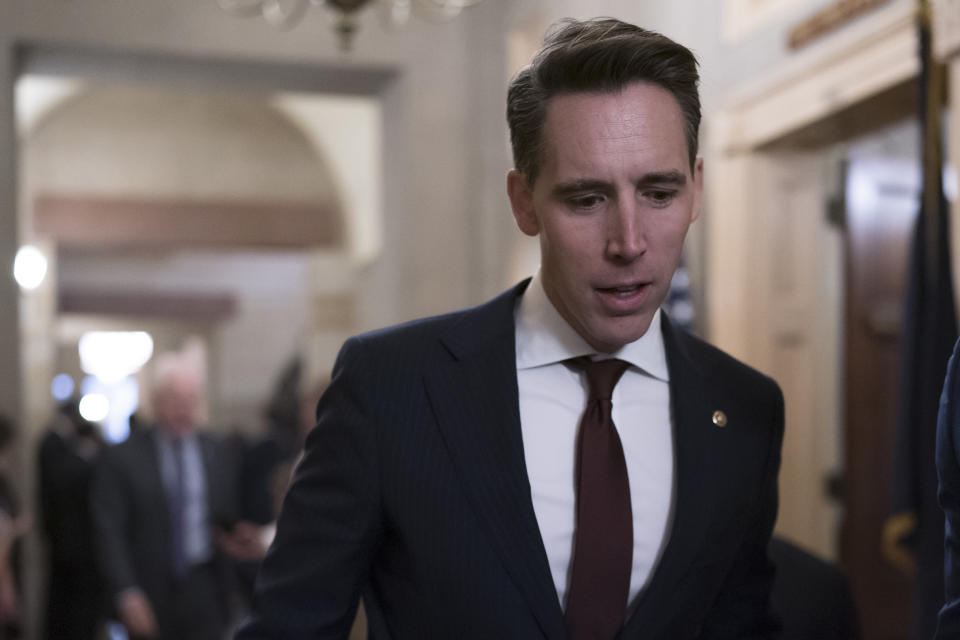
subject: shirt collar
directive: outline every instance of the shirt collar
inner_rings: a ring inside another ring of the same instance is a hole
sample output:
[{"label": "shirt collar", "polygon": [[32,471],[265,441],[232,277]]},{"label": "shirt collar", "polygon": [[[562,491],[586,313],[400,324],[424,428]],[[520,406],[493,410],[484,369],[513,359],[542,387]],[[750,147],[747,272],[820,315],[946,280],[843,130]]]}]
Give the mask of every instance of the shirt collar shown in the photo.
[{"label": "shirt collar", "polygon": [[[519,300],[515,314],[517,363],[518,370],[529,369],[559,362],[584,355],[595,355],[595,351],[564,319],[547,297],[538,271]],[[637,340],[628,344],[609,356],[626,361],[654,378],[664,381],[669,381],[659,308],[653,317],[650,330]]]}]

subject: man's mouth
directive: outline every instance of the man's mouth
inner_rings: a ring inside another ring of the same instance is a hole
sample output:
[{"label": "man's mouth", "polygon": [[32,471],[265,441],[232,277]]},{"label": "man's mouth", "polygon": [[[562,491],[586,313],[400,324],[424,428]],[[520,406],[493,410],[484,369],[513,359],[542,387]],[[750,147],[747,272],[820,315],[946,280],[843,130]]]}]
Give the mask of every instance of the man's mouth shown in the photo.
[{"label": "man's mouth", "polygon": [[604,287],[600,286],[595,287],[595,291],[602,305],[606,312],[615,315],[631,315],[643,309],[652,293],[652,282],[634,282]]},{"label": "man's mouth", "polygon": [[642,283],[637,283],[633,284],[610,287],[598,287],[597,290],[602,293],[619,297],[629,297],[641,291],[646,285]]}]

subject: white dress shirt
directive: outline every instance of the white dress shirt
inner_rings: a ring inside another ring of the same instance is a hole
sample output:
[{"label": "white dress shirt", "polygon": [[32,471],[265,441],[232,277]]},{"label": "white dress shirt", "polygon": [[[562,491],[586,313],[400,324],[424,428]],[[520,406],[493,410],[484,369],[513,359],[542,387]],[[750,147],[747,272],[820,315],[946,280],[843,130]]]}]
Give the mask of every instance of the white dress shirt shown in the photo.
[{"label": "white dress shirt", "polygon": [[[538,272],[519,301],[516,311],[516,346],[519,405],[524,452],[534,509],[560,602],[565,607],[575,529],[576,500],[574,478],[577,431],[586,404],[588,389],[585,375],[562,361],[596,352],[565,321],[547,297]],[[627,466],[631,498],[634,542],[629,598],[631,604],[648,583],[668,541],[674,495],[674,452],[667,365],[658,309],[646,335],[609,356],[631,363],[612,393],[612,416],[622,443]]]}]

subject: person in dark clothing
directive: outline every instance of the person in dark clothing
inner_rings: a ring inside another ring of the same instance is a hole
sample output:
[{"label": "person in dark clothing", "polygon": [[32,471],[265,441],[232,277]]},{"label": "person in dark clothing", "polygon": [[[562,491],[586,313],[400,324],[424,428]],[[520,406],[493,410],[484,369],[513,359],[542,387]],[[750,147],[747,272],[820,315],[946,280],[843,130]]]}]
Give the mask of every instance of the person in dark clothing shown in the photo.
[{"label": "person in dark clothing", "polygon": [[91,640],[96,637],[103,610],[104,586],[96,564],[88,497],[94,464],[104,444],[94,426],[80,416],[77,401],[71,400],[60,407],[50,427],[40,443],[38,457],[38,480],[41,523],[49,548],[45,638],[52,640]]},{"label": "person in dark clothing", "polygon": [[236,461],[218,437],[197,429],[204,384],[203,378],[180,353],[159,355],[154,364],[153,403],[156,425],[104,450],[94,470],[90,496],[98,561],[117,615],[131,637],[171,640],[212,640],[221,637],[229,624],[233,584],[232,563],[216,545],[216,523],[237,521],[238,513]]},{"label": "person in dark clothing", "polygon": [[237,640],[347,638],[361,596],[366,608],[370,637],[529,640],[533,638],[573,639],[778,638],[779,625],[769,606],[774,571],[766,553],[777,510],[777,477],[783,432],[783,396],[774,381],[676,327],[660,309],[679,261],[686,232],[700,212],[704,163],[697,155],[698,105],[696,59],[688,49],[656,33],[610,18],[557,23],[529,67],[516,74],[508,91],[507,110],[516,167],[507,174],[507,193],[518,229],[540,240],[540,268],[531,278],[478,307],[367,333],[345,341],[277,522],[276,535],[260,569],[252,613],[236,635]]},{"label": "person in dark clothing", "polygon": [[241,592],[248,599],[252,596],[255,578],[271,535],[266,533],[275,521],[296,460],[303,448],[303,399],[301,391],[303,367],[302,359],[296,357],[280,373],[264,411],[266,430],[262,436],[248,441],[241,439],[237,443],[241,459],[241,521],[237,523],[225,523],[227,530],[220,540],[227,550],[239,560],[237,567]]},{"label": "person in dark clothing", "polygon": [[8,640],[22,637],[21,626],[21,595],[20,540],[30,527],[30,517],[23,512],[20,501],[9,478],[9,467],[13,458],[16,432],[13,422],[4,416],[0,416],[0,640]]},{"label": "person in dark clothing", "polygon": [[847,578],[839,568],[798,547],[783,539],[774,537],[769,544],[769,554],[777,569],[772,596],[774,608],[781,616],[783,624],[782,640],[858,640],[860,636],[858,613]]}]

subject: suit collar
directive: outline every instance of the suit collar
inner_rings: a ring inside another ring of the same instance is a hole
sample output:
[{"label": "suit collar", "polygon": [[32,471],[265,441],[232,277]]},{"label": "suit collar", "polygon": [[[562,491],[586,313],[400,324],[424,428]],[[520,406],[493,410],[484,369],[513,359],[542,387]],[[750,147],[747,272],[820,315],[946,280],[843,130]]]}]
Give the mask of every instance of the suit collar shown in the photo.
[{"label": "suit collar", "polygon": [[458,319],[447,332],[441,336],[441,341],[455,360],[465,360],[483,353],[493,347],[501,346],[505,342],[510,342],[510,350],[514,351],[513,339],[514,325],[513,313],[518,300],[523,294],[530,282],[529,277],[487,303],[461,313]]},{"label": "suit collar", "polygon": [[513,313],[517,299],[524,291],[529,281],[524,282],[485,305],[464,313],[454,327],[441,338],[446,351],[437,357],[425,378],[427,392],[436,414],[441,434],[458,470],[466,494],[490,542],[538,621],[545,637],[557,640],[566,638],[565,624],[533,508],[525,463],[519,417]]}]

